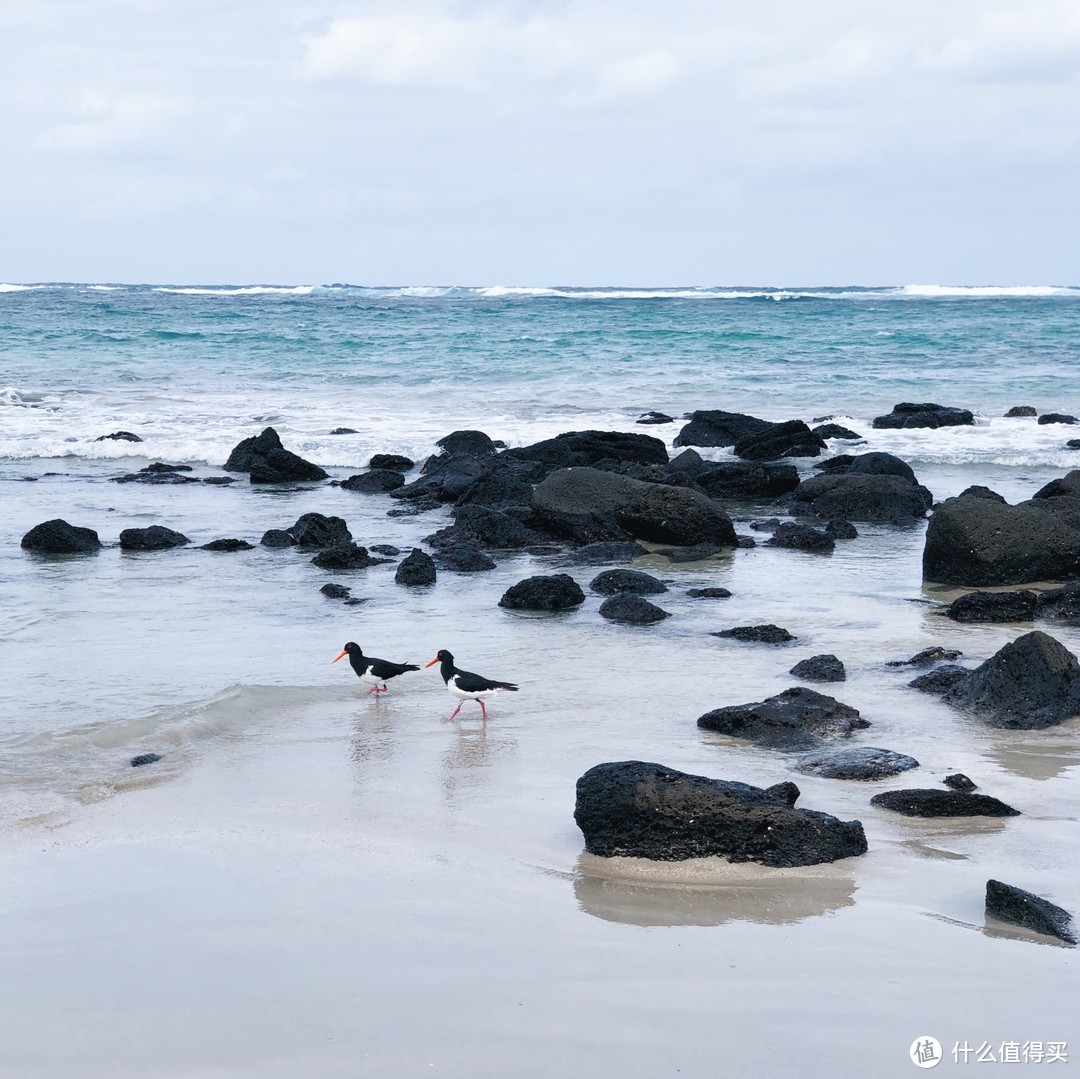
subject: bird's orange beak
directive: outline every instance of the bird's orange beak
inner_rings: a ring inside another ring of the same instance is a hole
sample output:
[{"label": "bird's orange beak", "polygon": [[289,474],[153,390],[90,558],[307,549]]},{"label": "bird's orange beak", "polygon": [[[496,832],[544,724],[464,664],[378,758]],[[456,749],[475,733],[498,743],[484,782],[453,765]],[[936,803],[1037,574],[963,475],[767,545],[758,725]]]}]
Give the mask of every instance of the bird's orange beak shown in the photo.
[{"label": "bird's orange beak", "polygon": [[342,651],[332,662],[332,664],[335,663],[347,655],[347,651]]},{"label": "bird's orange beak", "polygon": [[439,657],[437,657],[425,665],[425,669],[429,668],[439,662],[440,662]]}]

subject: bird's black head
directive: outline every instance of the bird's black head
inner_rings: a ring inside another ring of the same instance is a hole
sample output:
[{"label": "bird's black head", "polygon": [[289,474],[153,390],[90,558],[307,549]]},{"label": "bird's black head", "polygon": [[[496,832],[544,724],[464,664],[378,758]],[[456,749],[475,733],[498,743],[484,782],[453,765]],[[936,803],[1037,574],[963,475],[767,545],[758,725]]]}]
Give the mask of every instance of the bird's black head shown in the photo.
[{"label": "bird's black head", "polygon": [[436,657],[425,666],[430,667],[437,663],[453,666],[454,657],[448,650],[440,649],[437,653]]},{"label": "bird's black head", "polygon": [[362,656],[362,651],[360,646],[354,642],[347,642],[343,647],[343,651],[351,656]]}]

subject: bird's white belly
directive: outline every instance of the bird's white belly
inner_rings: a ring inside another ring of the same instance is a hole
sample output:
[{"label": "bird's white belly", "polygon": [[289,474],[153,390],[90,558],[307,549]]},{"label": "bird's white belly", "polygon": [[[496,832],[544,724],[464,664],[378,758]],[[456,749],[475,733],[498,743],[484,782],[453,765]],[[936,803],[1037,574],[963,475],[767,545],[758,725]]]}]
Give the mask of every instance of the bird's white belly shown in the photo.
[{"label": "bird's white belly", "polygon": [[485,698],[493,696],[497,691],[494,689],[489,689],[471,692],[460,689],[457,684],[457,677],[455,674],[447,683],[447,688],[450,693],[457,698],[463,700],[473,700],[481,698]]},{"label": "bird's white belly", "polygon": [[359,676],[362,683],[371,686],[382,684],[382,679],[375,677],[370,668]]}]

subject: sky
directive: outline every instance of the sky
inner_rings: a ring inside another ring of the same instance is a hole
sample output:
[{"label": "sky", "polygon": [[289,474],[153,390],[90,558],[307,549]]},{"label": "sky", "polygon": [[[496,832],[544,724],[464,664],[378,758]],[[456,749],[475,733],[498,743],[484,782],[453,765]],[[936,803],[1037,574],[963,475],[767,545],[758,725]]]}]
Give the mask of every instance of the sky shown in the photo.
[{"label": "sky", "polygon": [[1080,4],[1075,0],[648,0],[441,2],[435,0],[0,0],[0,281],[576,285],[1079,284]]}]

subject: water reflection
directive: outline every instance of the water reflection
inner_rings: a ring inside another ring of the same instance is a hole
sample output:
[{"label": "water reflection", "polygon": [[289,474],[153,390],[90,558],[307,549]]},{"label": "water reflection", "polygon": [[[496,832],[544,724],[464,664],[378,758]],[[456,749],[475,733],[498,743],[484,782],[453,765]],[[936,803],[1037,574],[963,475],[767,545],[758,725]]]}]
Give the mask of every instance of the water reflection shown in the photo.
[{"label": "water reflection", "polygon": [[1070,768],[1080,765],[1080,720],[1074,719],[1050,730],[1021,732],[993,732],[998,736],[986,749],[987,756],[1005,770],[1015,775],[1034,780],[1046,780],[1056,778]]},{"label": "water reflection", "polygon": [[447,804],[455,809],[464,798],[491,784],[495,777],[495,765],[514,750],[514,743],[505,730],[486,725],[475,726],[456,724],[447,729],[448,744],[441,759],[441,789]]},{"label": "water reflection", "polygon": [[677,863],[658,863],[632,858],[603,859],[583,851],[578,860],[574,888],[581,911],[603,920],[642,926],[715,926],[738,920],[769,924],[792,924],[853,905],[856,886],[852,873],[835,865],[792,870],[770,869],[748,864],[733,865],[719,858],[694,859]]}]

